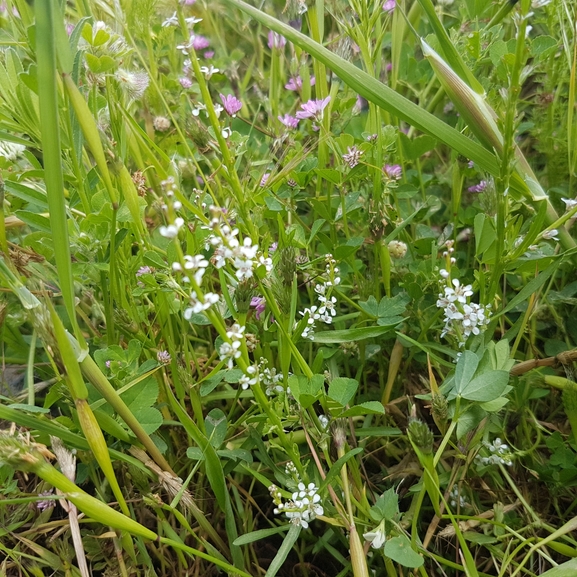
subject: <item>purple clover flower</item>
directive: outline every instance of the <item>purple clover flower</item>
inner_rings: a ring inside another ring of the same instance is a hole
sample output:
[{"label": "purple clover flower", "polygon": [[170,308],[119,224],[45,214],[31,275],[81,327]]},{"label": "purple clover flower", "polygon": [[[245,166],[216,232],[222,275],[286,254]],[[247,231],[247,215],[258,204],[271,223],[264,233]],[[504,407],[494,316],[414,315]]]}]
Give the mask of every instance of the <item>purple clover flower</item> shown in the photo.
[{"label": "purple clover flower", "polygon": [[195,51],[199,51],[209,47],[210,41],[205,37],[201,35],[192,35],[190,38],[190,42]]},{"label": "purple clover flower", "polygon": [[[289,81],[285,86],[285,89],[293,91],[300,91],[303,82],[300,76],[291,77]],[[314,86],[316,83],[316,79],[314,75],[310,76],[310,86]]]},{"label": "purple clover flower", "polygon": [[273,31],[269,31],[268,36],[268,40],[267,44],[270,49],[276,48],[281,49],[286,45],[286,38],[283,36]]},{"label": "purple clover flower", "polygon": [[[46,499],[42,499],[36,502],[36,508],[41,511],[43,511],[51,507],[54,507],[55,503],[54,500]],[[38,494],[39,497],[46,497],[53,496],[53,490],[45,491]]]},{"label": "purple clover flower", "polygon": [[149,266],[145,265],[145,266],[140,267],[136,273],[136,278],[145,274],[149,274],[153,273],[153,269]]},{"label": "purple clover flower", "polygon": [[260,318],[264,312],[266,307],[266,299],[261,296],[256,296],[251,299],[250,306],[255,308],[255,316],[256,320],[260,320]]},{"label": "purple clover flower", "polygon": [[157,352],[157,360],[160,364],[167,365],[165,364],[170,364],[171,360],[171,356],[169,352],[165,350],[162,350]]},{"label": "purple clover flower", "polygon": [[390,165],[386,164],[383,169],[388,178],[392,180],[399,180],[402,176],[402,167],[398,164]]},{"label": "purple clover flower", "polygon": [[180,77],[179,80],[180,83],[183,88],[186,89],[190,88],[192,85],[192,80],[186,77]]},{"label": "purple clover flower", "polygon": [[382,7],[384,12],[391,13],[394,11],[396,4],[396,0],[387,0],[383,3]]},{"label": "purple clover flower", "polygon": [[226,113],[235,118],[237,112],[238,112],[242,109],[242,105],[241,101],[236,98],[235,96],[231,95],[226,95],[220,94],[221,101],[223,102],[223,106]]},{"label": "purple clover flower", "polygon": [[324,110],[329,103],[332,97],[328,96],[323,99],[314,100],[312,99],[305,103],[301,104],[302,111],[296,111],[296,117],[299,119],[313,118],[318,121],[322,120]]},{"label": "purple clover flower", "polygon": [[485,191],[487,187],[487,181],[482,179],[479,183],[468,188],[468,191],[474,193],[481,193]]},{"label": "purple clover flower", "polygon": [[284,125],[289,128],[293,129],[297,128],[299,121],[299,119],[288,114],[283,115],[285,116],[278,116],[278,120]]},{"label": "purple clover flower", "polygon": [[265,187],[269,178],[272,175],[269,173],[265,173],[262,177],[260,182],[260,186],[263,187]]},{"label": "purple clover flower", "polygon": [[215,52],[212,50],[204,52],[203,57],[207,59],[210,59],[214,57]]}]

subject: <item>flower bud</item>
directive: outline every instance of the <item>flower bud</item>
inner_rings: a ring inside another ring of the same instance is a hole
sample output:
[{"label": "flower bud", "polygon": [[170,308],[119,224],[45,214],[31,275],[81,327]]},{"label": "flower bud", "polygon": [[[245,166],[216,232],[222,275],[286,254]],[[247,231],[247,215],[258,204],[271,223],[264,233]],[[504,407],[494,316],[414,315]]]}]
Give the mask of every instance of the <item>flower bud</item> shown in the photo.
[{"label": "flower bud", "polygon": [[389,252],[392,258],[397,259],[402,259],[406,254],[408,249],[407,244],[401,241],[392,240],[388,245]]}]

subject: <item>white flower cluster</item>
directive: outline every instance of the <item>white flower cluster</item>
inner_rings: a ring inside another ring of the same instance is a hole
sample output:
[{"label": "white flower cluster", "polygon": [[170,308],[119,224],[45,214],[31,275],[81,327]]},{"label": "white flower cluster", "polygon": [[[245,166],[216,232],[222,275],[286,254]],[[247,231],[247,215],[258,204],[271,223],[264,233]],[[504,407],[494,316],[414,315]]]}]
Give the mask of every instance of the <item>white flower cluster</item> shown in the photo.
[{"label": "white flower cluster", "polygon": [[238,238],[239,230],[231,227],[223,221],[221,211],[215,207],[210,207],[214,215],[209,226],[215,233],[209,236],[208,241],[215,249],[212,259],[215,265],[219,269],[223,267],[229,262],[236,270],[235,276],[240,282],[252,278],[257,267],[263,266],[268,274],[273,270],[272,259],[264,256],[257,245],[253,243],[251,237],[245,237],[241,243]]},{"label": "white flower cluster", "polygon": [[167,197],[167,202],[162,204],[162,209],[167,213],[168,225],[159,227],[159,233],[166,238],[174,238],[177,236],[180,229],[184,224],[184,219],[181,217],[175,217],[175,212],[182,208],[182,203],[175,199],[176,184],[173,177],[169,177],[160,183]]},{"label": "white flower cluster", "polygon": [[268,488],[276,505],[274,512],[276,514],[284,513],[289,520],[293,524],[302,526],[304,529],[308,528],[310,522],[320,515],[323,515],[324,510],[321,504],[321,498],[318,493],[318,489],[314,483],[310,483],[306,485],[302,482],[298,482],[297,491],[293,492],[291,500],[282,503],[282,496],[278,488],[274,485]]},{"label": "white flower cluster", "polygon": [[340,284],[339,269],[335,266],[336,262],[329,253],[327,256],[326,275],[329,279],[324,282],[315,284],[314,290],[318,295],[319,306],[314,305],[299,312],[300,315],[307,318],[307,324],[301,335],[305,338],[314,339],[315,322],[319,320],[327,324],[332,324],[333,317],[337,314],[336,308],[337,300],[332,294],[333,287]]},{"label": "white flower cluster", "polygon": [[235,322],[226,333],[226,335],[231,342],[225,342],[220,346],[219,351],[220,360],[222,361],[226,360],[228,369],[232,369],[233,367],[234,360],[239,358],[242,354],[240,349],[242,341],[244,337],[244,332],[246,327],[242,327]]},{"label": "white flower cluster", "polygon": [[449,497],[450,501],[449,502],[451,507],[455,507],[459,506],[460,508],[464,508],[470,505],[465,498],[461,494],[458,486],[454,485],[450,493]]},{"label": "white flower cluster", "polygon": [[[271,396],[286,391],[282,384],[283,380],[283,374],[276,372],[276,368],[270,369],[266,366],[268,362],[265,358],[261,358],[257,364],[248,367],[245,374],[240,378],[239,383],[244,391],[260,382],[266,386],[266,395]],[[291,390],[287,388],[287,393]]]},{"label": "white flower cluster", "polygon": [[477,460],[483,465],[497,465],[501,464],[503,465],[512,466],[512,456],[509,448],[507,444],[503,443],[498,436],[492,443],[486,441],[482,442],[484,447],[489,450],[490,454],[489,456],[477,456]]},{"label": "white flower cluster", "polygon": [[[471,285],[461,285],[457,279],[452,280],[453,287],[446,286],[443,293],[440,294],[436,304],[438,308],[444,309],[444,317],[445,325],[441,334],[441,338],[451,333],[459,339],[459,346],[463,346],[466,340],[471,334],[478,335],[485,327],[489,322],[490,312],[484,307],[469,300],[473,293]],[[441,276],[444,276],[441,270]]]}]

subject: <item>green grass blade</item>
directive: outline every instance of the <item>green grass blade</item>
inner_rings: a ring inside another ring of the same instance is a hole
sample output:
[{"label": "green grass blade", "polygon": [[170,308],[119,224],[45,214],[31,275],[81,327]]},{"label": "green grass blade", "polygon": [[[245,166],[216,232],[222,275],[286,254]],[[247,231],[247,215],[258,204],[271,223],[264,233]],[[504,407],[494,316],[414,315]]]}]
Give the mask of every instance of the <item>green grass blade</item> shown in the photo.
[{"label": "green grass blade", "polygon": [[50,0],[37,0],[35,8],[36,14],[39,103],[45,179],[56,265],[63,299],[76,336],[80,343],[84,342],[76,320],[72,268],[68,232],[62,168],[56,76],[56,58],[53,34],[52,8]]},{"label": "green grass blade", "polygon": [[480,94],[484,94],[484,89],[464,62],[454,44],[452,43],[446,30],[439,18],[432,0],[417,0],[426,14],[442,49],[444,57],[455,72],[476,92]]}]

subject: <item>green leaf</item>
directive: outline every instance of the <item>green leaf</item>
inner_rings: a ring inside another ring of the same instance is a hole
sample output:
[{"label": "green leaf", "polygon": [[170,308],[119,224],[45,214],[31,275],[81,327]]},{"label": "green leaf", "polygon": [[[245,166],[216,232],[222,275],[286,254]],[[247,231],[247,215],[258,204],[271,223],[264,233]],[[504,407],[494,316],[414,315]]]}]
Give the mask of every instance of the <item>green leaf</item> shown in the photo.
[{"label": "green leaf", "polygon": [[390,488],[382,495],[378,498],[374,506],[370,510],[370,515],[372,519],[378,523],[385,519],[389,521],[393,521],[399,513],[398,496],[394,488]]},{"label": "green leaf", "polygon": [[45,408],[33,405],[26,404],[22,403],[13,403],[7,406],[12,409],[22,410],[31,413],[50,413],[50,409]]},{"label": "green leaf", "polygon": [[423,557],[411,548],[411,544],[408,538],[403,535],[392,538],[386,541],[384,549],[385,555],[394,561],[405,567],[414,568],[421,567],[424,563]]},{"label": "green leaf", "polygon": [[577,574],[577,559],[573,559],[562,564],[547,571],[540,576],[542,577],[575,577]]},{"label": "green leaf", "polygon": [[15,210],[15,215],[21,220],[31,227],[44,232],[51,233],[50,219],[46,217],[36,213],[24,210]]},{"label": "green leaf", "polygon": [[291,524],[289,530],[271,563],[264,577],[275,577],[278,572],[281,568],[297,540],[300,534],[302,528],[301,525],[295,525]]},{"label": "green leaf", "polygon": [[298,403],[305,409],[312,405],[323,386],[325,378],[324,375],[316,374],[310,379],[303,375],[291,375],[288,380],[288,383],[292,394]]},{"label": "green leaf", "polygon": [[332,479],[339,475],[340,471],[344,465],[348,461],[365,450],[361,446],[356,448],[348,451],[333,464],[330,469],[326,477],[322,482],[319,487],[319,492],[322,492],[332,481]]},{"label": "green leaf", "polygon": [[394,325],[389,326],[385,326],[367,327],[352,329],[329,331],[324,331],[314,334],[314,342],[325,344],[334,344],[357,341],[381,336],[389,331]]},{"label": "green leaf", "polygon": [[234,541],[234,545],[240,546],[252,543],[266,538],[273,535],[284,532],[288,530],[290,526],[288,525],[284,525],[268,529],[259,530],[248,533],[239,537]]},{"label": "green leaf", "polygon": [[310,236],[307,244],[310,244],[313,240],[326,221],[326,220],[321,218],[314,221],[313,226],[312,224]]},{"label": "green leaf", "polygon": [[466,434],[480,424],[480,423],[488,414],[478,405],[471,405],[463,414],[459,415],[457,426],[457,439],[461,439]]},{"label": "green leaf", "polygon": [[163,424],[163,418],[161,413],[155,408],[149,407],[147,408],[143,408],[132,411],[134,416],[148,435],[149,435],[158,429]]},{"label": "green leaf", "polygon": [[411,300],[409,296],[405,293],[401,293],[391,298],[384,296],[378,304],[374,296],[371,295],[367,301],[363,302],[359,302],[359,306],[368,314],[377,319],[377,324],[381,326],[393,326],[399,323],[404,319],[400,316],[406,311],[406,306]]},{"label": "green leaf", "polygon": [[227,421],[225,413],[220,409],[216,408],[211,410],[205,418],[206,434],[212,446],[216,448],[221,446],[226,436],[227,430]]},{"label": "green leaf", "polygon": [[158,253],[153,251],[146,251],[143,256],[143,262],[147,265],[155,267],[161,269],[168,267],[166,263]]},{"label": "green leaf", "polygon": [[385,409],[381,402],[375,401],[368,401],[352,407],[340,414],[339,417],[348,417],[364,415],[371,414],[385,414]]},{"label": "green leaf", "polygon": [[477,369],[479,362],[479,358],[474,352],[466,350],[462,354],[457,363],[454,376],[455,390],[457,394],[461,394],[464,388],[471,380]]},{"label": "green leaf", "polygon": [[159,392],[159,388],[157,380],[152,375],[141,382],[137,383],[129,389],[121,394],[122,399],[130,409],[133,412],[140,409],[144,409],[152,406],[157,400]]},{"label": "green leaf", "polygon": [[473,401],[485,402],[494,401],[502,395],[509,380],[509,373],[505,371],[496,370],[483,373],[466,384],[462,389],[460,394],[464,398]]},{"label": "green leaf", "polygon": [[492,316],[492,321],[515,307],[519,304],[528,300],[530,296],[541,288],[549,278],[559,267],[559,263],[554,262],[542,272],[535,278],[534,278],[527,284],[523,288],[501,311]]},{"label": "green leaf", "polygon": [[347,405],[355,395],[359,385],[358,381],[354,379],[343,377],[337,377],[330,382],[328,390],[328,395],[329,397],[343,406]]}]

